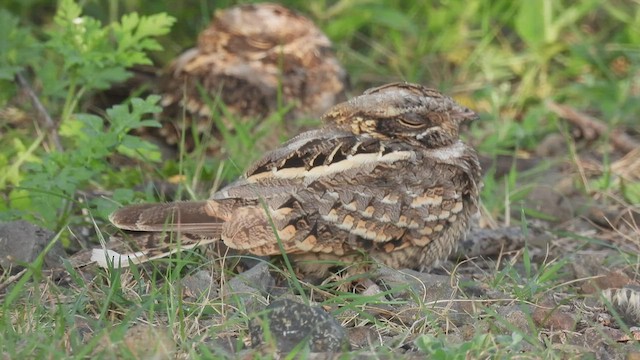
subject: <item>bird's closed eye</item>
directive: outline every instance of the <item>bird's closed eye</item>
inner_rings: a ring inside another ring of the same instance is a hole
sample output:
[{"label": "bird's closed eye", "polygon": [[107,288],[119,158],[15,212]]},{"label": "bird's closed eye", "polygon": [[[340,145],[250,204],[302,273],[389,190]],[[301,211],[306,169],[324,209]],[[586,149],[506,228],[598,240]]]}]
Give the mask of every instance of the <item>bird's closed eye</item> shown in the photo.
[{"label": "bird's closed eye", "polygon": [[426,124],[422,121],[413,120],[409,119],[399,119],[400,124],[407,127],[416,129],[421,128],[423,128]]}]

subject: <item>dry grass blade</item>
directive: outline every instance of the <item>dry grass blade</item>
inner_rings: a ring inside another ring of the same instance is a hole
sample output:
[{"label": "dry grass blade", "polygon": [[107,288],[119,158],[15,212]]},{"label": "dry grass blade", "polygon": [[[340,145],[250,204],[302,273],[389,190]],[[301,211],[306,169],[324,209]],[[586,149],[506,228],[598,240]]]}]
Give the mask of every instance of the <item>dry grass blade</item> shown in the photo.
[{"label": "dry grass blade", "polygon": [[19,273],[12,275],[8,277],[4,281],[0,283],[0,298],[1,298],[5,295],[1,293],[5,288],[6,288],[20,279],[28,270],[29,269],[24,269],[19,272]]},{"label": "dry grass blade", "polygon": [[640,147],[635,149],[628,152],[625,156],[614,162],[611,166],[612,171],[620,177],[630,181],[636,181],[640,180]]}]

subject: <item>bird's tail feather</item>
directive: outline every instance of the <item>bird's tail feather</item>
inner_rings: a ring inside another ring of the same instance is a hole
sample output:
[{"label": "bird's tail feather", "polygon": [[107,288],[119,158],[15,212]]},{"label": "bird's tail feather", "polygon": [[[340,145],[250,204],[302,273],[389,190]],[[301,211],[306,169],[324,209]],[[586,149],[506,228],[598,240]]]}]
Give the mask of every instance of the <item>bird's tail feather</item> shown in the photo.
[{"label": "bird's tail feather", "polygon": [[104,245],[102,249],[93,249],[91,256],[92,261],[105,268],[112,266],[118,268],[146,262],[152,260],[169,256],[174,253],[214,242],[220,238],[227,213],[222,210],[226,208],[216,201],[195,201],[191,202],[179,202],[159,204],[138,204],[122,207],[110,215],[109,220],[117,227],[126,231],[147,233],[130,233],[130,238],[135,246],[120,249],[116,246]]},{"label": "bird's tail feather", "polygon": [[187,234],[196,234],[211,237],[216,237],[220,235],[222,224],[226,221],[218,213],[218,204],[212,201],[190,201],[159,204],[138,204],[126,206],[117,210],[109,216],[109,220],[117,227],[124,230],[136,231],[167,232],[177,232]]}]

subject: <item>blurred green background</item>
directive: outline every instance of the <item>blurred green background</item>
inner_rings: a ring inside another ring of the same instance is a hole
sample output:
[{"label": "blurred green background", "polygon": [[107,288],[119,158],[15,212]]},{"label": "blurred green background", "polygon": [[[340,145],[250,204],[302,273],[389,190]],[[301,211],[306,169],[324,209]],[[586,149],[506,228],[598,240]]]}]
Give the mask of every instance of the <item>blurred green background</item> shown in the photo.
[{"label": "blurred green background", "polygon": [[[613,125],[623,124],[635,125],[640,104],[637,100],[640,54],[640,7],[638,1],[575,0],[571,1],[537,0],[533,1],[485,0],[451,1],[392,1],[349,0],[335,1],[291,1],[280,2],[311,17],[333,41],[339,57],[350,74],[354,95],[369,86],[391,81],[403,80],[428,84],[464,98],[479,111],[488,114],[501,125],[495,135],[497,143],[490,142],[485,150],[515,146],[530,147],[546,132],[555,130],[544,109],[539,106],[546,98],[569,103],[578,108],[591,111]],[[206,27],[216,9],[244,2],[230,1],[113,1],[84,1],[80,3],[86,14],[107,23],[131,12],[149,15],[164,12],[178,19],[169,34],[159,39],[165,50],[150,53],[156,65],[163,66],[183,50],[195,44],[198,32]],[[20,19],[21,25],[29,26],[36,35],[51,25],[56,6],[56,2],[31,0],[5,0],[4,7]]]}]

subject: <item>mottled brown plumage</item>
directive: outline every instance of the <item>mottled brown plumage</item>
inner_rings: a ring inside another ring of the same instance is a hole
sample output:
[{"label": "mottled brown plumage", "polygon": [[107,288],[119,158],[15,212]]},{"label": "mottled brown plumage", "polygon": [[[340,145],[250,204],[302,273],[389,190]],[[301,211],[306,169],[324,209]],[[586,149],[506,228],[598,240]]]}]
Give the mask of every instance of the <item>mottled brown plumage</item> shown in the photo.
[{"label": "mottled brown plumage", "polygon": [[476,114],[435,90],[412,84],[395,83],[368,90],[362,95],[334,107],[323,116],[325,127],[298,135],[267,155],[247,171],[244,177],[217,192],[208,201],[131,205],[112,213],[111,220],[117,227],[125,230],[155,232],[170,231],[185,235],[182,246],[189,246],[195,242],[206,243],[220,239],[231,248],[257,255],[278,255],[283,251],[293,258],[304,273],[323,277],[330,267],[316,260],[341,260],[349,262],[362,257],[363,252],[391,267],[425,269],[450,253],[458,240],[465,234],[470,216],[477,211],[480,180],[480,169],[475,151],[458,139],[459,123],[477,118]]},{"label": "mottled brown plumage", "polygon": [[[291,107],[284,119],[292,120],[304,117],[317,118],[336,103],[344,99],[346,74],[335,57],[330,40],[306,17],[276,4],[245,4],[217,12],[210,26],[199,35],[197,47],[186,51],[172,63],[161,80],[162,104],[165,108],[162,134],[169,144],[176,144],[181,133],[182,119],[186,116],[187,124],[195,120],[199,135],[211,130],[212,116],[221,117],[228,128],[233,124],[219,108],[212,111],[210,106],[217,96],[232,116],[241,120],[248,117],[262,119],[281,109]],[[186,141],[188,149],[192,144],[190,129]]]}]

